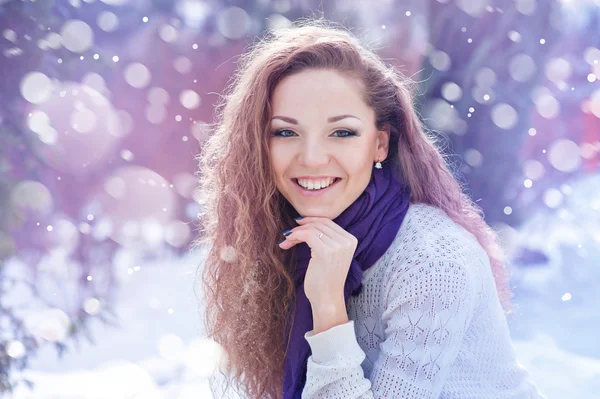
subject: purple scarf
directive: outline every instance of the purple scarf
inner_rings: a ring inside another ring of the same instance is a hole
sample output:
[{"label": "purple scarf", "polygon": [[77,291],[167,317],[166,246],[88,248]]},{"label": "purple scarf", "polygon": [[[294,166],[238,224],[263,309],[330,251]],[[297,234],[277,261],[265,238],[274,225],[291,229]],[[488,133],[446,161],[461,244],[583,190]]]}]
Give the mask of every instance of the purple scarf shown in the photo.
[{"label": "purple scarf", "polygon": [[[394,177],[390,168],[385,166],[381,169],[374,169],[369,183],[363,193],[333,221],[357,238],[358,243],[344,287],[344,296],[346,305],[350,296],[358,295],[362,289],[361,281],[364,271],[371,267],[387,250],[396,236],[408,209],[410,194],[408,186]],[[304,279],[311,256],[311,249],[304,241],[295,246],[297,262],[295,276],[296,295],[295,315],[289,348],[285,361],[283,392],[283,399],[301,399],[301,395],[306,379],[307,360],[311,353],[309,344],[304,337],[305,333],[313,329],[312,309],[304,291]],[[285,340],[289,331],[290,317],[287,321]]]}]

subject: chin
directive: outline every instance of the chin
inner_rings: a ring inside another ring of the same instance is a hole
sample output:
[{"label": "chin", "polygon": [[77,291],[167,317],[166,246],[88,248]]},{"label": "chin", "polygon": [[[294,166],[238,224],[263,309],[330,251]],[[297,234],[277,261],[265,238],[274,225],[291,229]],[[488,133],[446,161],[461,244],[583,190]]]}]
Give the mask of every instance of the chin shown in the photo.
[{"label": "chin", "polygon": [[314,207],[310,207],[298,208],[294,207],[301,216],[306,217],[319,217],[328,218],[332,220],[336,218],[342,212],[336,212],[332,208]]}]

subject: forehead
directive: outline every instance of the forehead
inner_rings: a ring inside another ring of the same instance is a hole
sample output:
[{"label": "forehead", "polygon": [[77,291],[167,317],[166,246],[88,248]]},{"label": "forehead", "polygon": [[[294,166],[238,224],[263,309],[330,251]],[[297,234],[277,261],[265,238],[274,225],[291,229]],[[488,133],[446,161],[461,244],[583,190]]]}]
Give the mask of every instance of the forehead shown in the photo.
[{"label": "forehead", "polygon": [[359,113],[364,116],[368,115],[373,110],[364,102],[362,85],[358,80],[334,70],[316,69],[309,69],[284,77],[275,87],[272,98],[272,106],[273,114],[282,113],[292,117],[297,116],[301,118],[303,114],[331,114],[336,112],[341,113]]}]

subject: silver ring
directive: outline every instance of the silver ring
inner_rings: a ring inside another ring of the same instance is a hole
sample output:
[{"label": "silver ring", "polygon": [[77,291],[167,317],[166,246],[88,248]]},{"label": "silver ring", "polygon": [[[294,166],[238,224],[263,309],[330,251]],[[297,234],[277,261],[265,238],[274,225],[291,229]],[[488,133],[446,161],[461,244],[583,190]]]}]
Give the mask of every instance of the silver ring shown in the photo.
[{"label": "silver ring", "polygon": [[320,239],[321,239],[323,235],[322,231],[321,234],[317,237]]}]

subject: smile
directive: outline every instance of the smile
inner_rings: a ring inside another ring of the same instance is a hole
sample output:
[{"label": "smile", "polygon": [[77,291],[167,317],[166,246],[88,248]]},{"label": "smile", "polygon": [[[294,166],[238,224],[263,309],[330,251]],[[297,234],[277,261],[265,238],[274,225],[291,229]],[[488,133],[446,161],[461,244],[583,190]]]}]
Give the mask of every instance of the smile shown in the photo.
[{"label": "smile", "polygon": [[310,190],[303,187],[298,183],[297,179],[292,179],[295,186],[298,190],[301,195],[308,197],[313,197],[320,196],[324,195],[329,192],[335,187],[337,186],[338,182],[342,180],[341,178],[336,178],[333,183],[325,188],[317,189]]}]

